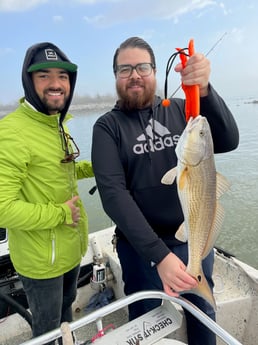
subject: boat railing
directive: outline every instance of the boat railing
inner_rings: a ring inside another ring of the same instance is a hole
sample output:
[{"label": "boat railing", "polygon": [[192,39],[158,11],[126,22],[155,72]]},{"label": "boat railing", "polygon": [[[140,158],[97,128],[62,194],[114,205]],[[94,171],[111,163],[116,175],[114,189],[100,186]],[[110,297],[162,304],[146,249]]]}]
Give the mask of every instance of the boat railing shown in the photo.
[{"label": "boat railing", "polygon": [[[165,301],[169,301],[179,305],[188,311],[215,334],[227,344],[232,345],[243,345],[241,343],[193,304],[188,301],[182,297],[173,297],[168,295],[161,291],[141,291],[125,297],[123,297],[99,309],[92,312],[73,322],[69,323],[69,328],[71,332],[76,330],[93,322],[100,323],[102,322],[102,318],[108,315],[113,312],[125,307],[132,303],[140,300],[152,298],[157,299],[161,299]],[[62,337],[62,331],[61,327],[38,337],[29,340],[19,345],[41,345],[59,338]],[[105,338],[105,335],[102,336]]]}]

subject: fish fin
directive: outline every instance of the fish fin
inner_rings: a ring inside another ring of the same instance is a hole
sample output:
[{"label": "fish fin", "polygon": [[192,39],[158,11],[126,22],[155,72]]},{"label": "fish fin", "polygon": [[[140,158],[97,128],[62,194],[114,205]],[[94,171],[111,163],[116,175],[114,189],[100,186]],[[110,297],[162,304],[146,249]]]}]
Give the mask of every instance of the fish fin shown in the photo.
[{"label": "fish fin", "polygon": [[206,245],[203,251],[202,259],[204,259],[210,252],[214,246],[215,243],[218,237],[220,230],[221,229],[225,214],[224,209],[219,202],[217,202],[215,214],[214,218],[209,235],[206,242]]},{"label": "fish fin", "polygon": [[164,176],[162,177],[161,182],[162,184],[171,185],[174,181],[177,175],[177,168],[175,168],[177,167],[173,168],[166,172]]},{"label": "fish fin", "polygon": [[179,190],[183,190],[187,182],[188,173],[188,169],[186,166],[182,171],[179,177],[178,182],[178,186]]},{"label": "fish fin", "polygon": [[179,227],[175,235],[175,238],[182,242],[187,242],[188,238],[185,226],[185,225],[184,221]]},{"label": "fish fin", "polygon": [[226,177],[225,177],[221,174],[217,172],[216,175],[216,198],[219,199],[224,193],[230,189],[230,184]]},{"label": "fish fin", "polygon": [[[181,292],[180,294],[190,293],[195,294],[205,299],[214,309],[215,310],[217,309],[216,304],[216,302],[212,291],[203,272],[202,268],[201,266],[200,272],[195,276],[191,275],[197,280],[198,284],[197,287],[194,289],[189,290]],[[187,271],[190,275],[191,274],[187,268],[186,273]]]}]

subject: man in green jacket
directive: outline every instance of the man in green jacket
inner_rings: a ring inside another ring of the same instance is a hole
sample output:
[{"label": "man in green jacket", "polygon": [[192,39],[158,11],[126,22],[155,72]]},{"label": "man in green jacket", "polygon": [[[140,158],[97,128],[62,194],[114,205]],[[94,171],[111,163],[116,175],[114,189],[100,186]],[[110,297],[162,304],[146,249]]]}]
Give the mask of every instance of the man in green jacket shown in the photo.
[{"label": "man in green jacket", "polygon": [[22,80],[25,96],[20,101],[19,107],[0,121],[0,226],[8,229],[10,258],[23,284],[32,316],[32,324],[33,338],[60,326],[61,322],[72,321],[72,304],[75,299],[81,258],[85,254],[87,246],[88,225],[86,212],[78,195],[77,179],[93,176],[91,163],[87,161],[74,162],[79,155],[79,149],[68,132],[66,121],[72,115],[67,115],[74,91],[78,69],[56,45],[44,41],[29,48],[25,56],[22,72]]}]

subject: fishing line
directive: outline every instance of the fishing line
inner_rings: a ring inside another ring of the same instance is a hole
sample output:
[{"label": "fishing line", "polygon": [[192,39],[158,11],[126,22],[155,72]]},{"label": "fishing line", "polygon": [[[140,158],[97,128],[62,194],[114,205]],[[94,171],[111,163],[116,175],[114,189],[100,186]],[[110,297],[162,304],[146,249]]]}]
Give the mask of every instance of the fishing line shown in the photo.
[{"label": "fishing line", "polygon": [[[208,51],[205,55],[207,57],[215,48],[224,38],[226,36],[227,32],[224,32],[224,33],[214,44]],[[178,92],[181,87],[181,85],[179,85],[177,89],[174,91],[170,97],[171,98]],[[167,71],[166,69],[166,75],[165,86],[165,90],[167,90],[167,80],[168,76]],[[169,59],[170,62],[171,57],[175,54],[176,54],[178,53],[174,53]],[[169,73],[170,69],[169,69],[168,73]],[[171,68],[171,66],[169,67]],[[166,96],[165,97],[166,99]]]},{"label": "fishing line", "polygon": [[162,105],[165,106],[165,107],[170,105],[170,101],[167,97],[168,79],[169,74],[172,66],[175,60],[175,59],[178,55],[179,54],[183,54],[187,56],[189,55],[186,52],[185,54],[185,50],[187,50],[187,48],[184,48],[172,54],[169,59],[167,63],[166,70],[166,74],[164,88],[164,95],[165,97],[162,102]]}]

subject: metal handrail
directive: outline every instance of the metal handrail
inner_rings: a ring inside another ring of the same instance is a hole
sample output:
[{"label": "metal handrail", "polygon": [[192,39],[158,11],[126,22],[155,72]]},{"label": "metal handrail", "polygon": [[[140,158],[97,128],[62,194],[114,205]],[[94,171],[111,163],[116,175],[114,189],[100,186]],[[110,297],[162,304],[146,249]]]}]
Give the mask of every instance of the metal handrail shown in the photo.
[{"label": "metal handrail", "polygon": [[[128,296],[120,298],[120,299],[109,304],[83,317],[78,320],[74,321],[69,324],[71,331],[73,331],[86,325],[92,322],[97,321],[107,315],[122,308],[127,306],[132,303],[137,301],[150,298],[167,300],[178,304],[182,307],[188,311],[207,327],[227,344],[232,345],[244,345],[236,339],[214,321],[193,304],[182,297],[172,297],[161,291],[154,291],[144,291],[138,292]],[[61,328],[59,328],[45,334],[27,341],[19,345],[40,345],[56,339],[62,336]]]}]

